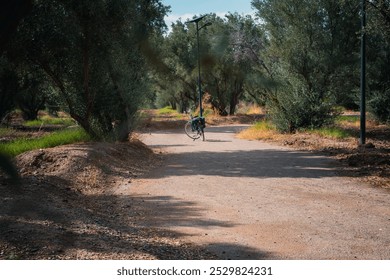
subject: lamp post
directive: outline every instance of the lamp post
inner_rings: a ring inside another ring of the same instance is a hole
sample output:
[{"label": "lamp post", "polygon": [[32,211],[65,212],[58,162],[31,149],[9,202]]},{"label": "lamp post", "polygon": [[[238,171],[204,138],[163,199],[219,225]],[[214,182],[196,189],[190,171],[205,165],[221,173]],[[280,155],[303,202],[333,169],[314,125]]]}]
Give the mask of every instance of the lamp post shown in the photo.
[{"label": "lamp post", "polygon": [[366,29],[365,31],[366,23],[366,0],[361,0],[361,33],[362,31],[361,38],[361,89],[360,112],[360,136],[359,145],[366,145]]},{"label": "lamp post", "polygon": [[203,116],[202,99],[201,79],[201,72],[200,53],[199,33],[199,29],[200,30],[205,27],[211,25],[211,23],[209,22],[200,27],[199,26],[199,22],[207,15],[204,15],[187,22],[185,23],[194,23],[196,24],[197,44],[197,50],[198,70],[198,81],[199,101],[199,111],[200,109],[199,116],[201,117]]}]

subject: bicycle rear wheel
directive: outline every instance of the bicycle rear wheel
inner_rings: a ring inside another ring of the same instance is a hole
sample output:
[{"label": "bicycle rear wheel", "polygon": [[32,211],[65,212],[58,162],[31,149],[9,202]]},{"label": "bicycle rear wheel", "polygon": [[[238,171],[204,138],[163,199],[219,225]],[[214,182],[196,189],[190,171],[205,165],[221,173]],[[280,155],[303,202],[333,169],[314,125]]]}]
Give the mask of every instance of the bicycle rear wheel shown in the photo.
[{"label": "bicycle rear wheel", "polygon": [[185,132],[189,138],[194,139],[194,140],[199,138],[202,135],[197,131],[199,130],[194,129],[194,128],[191,121],[188,121],[185,125]]}]

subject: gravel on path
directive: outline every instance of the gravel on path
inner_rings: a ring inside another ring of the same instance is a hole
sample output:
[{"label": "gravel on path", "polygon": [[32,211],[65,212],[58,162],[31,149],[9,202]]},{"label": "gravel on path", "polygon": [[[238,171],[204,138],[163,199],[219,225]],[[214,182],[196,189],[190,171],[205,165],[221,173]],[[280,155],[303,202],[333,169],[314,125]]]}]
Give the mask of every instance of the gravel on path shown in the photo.
[{"label": "gravel on path", "polygon": [[354,178],[344,177],[338,173],[340,163],[332,159],[309,152],[299,151],[262,142],[237,139],[234,134],[247,127],[239,125],[206,128],[206,142],[190,140],[181,130],[159,131],[141,135],[142,141],[155,150],[165,155],[164,165],[156,169],[130,186],[122,185],[117,191],[142,199],[146,217],[143,222],[143,226],[160,228],[186,241],[202,246],[214,253],[221,259],[390,259],[390,194],[388,190],[372,188]]}]

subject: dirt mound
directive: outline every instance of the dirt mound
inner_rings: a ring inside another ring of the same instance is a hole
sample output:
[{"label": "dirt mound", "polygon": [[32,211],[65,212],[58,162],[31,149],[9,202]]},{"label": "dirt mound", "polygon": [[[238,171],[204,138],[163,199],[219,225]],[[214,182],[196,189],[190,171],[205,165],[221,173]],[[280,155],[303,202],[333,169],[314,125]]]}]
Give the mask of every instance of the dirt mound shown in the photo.
[{"label": "dirt mound", "polygon": [[18,156],[15,160],[21,174],[21,180],[17,185],[13,185],[4,178],[0,177],[0,259],[197,259],[210,258],[209,254],[202,249],[179,241],[168,232],[152,228],[145,228],[138,225],[138,221],[143,218],[143,199],[117,194],[118,186],[131,187],[132,180],[144,174],[159,163],[161,158],[139,141],[128,143],[91,143],[67,145],[54,148],[31,151]]},{"label": "dirt mound", "polygon": [[147,168],[155,155],[141,142],[137,141],[132,143],[90,143],[74,145],[69,145],[48,149],[43,149],[31,151],[23,154],[16,157],[17,164],[20,168],[20,172],[22,176],[34,176],[38,177],[43,176],[59,177],[65,180],[79,191],[86,194],[90,192],[99,193],[107,191],[107,187],[111,182],[109,181],[112,176],[119,175],[130,179],[146,172]]}]

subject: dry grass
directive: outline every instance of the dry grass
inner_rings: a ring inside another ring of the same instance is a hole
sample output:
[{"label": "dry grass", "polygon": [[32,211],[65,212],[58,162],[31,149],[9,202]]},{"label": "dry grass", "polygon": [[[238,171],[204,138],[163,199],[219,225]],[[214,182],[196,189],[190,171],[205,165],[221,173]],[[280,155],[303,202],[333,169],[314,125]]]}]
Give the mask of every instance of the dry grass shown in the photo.
[{"label": "dry grass", "polygon": [[265,110],[262,108],[256,105],[253,105],[249,106],[249,107],[246,113],[246,114],[251,115],[260,115],[265,114]]},{"label": "dry grass", "polygon": [[248,129],[241,132],[238,137],[243,139],[268,141],[280,145],[289,146],[295,149],[324,153],[339,160],[343,163],[344,168],[339,170],[346,176],[358,178],[369,183],[373,186],[390,189],[390,127],[385,125],[380,125],[370,120],[367,123],[367,142],[371,145],[360,147],[358,146],[359,128],[360,124],[356,116],[342,116],[337,121],[335,127],[303,131],[292,134],[280,134],[268,123],[264,121],[259,122]]},{"label": "dry grass", "polygon": [[266,121],[261,121],[259,122],[258,122],[253,126],[245,130],[244,130],[237,135],[237,137],[241,139],[254,140],[276,140],[280,134],[276,132],[275,128],[268,122]]}]

